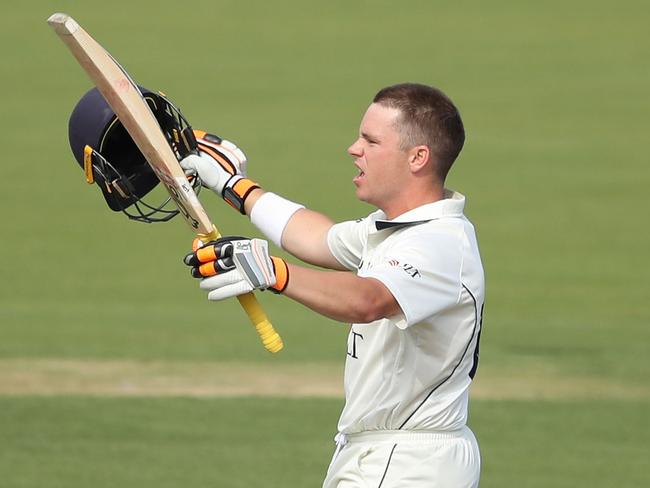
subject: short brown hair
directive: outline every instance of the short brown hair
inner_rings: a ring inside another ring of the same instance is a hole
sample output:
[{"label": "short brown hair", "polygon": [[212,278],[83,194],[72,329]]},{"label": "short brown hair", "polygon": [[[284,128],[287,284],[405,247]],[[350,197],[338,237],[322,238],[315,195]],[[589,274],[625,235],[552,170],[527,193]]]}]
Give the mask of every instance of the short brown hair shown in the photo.
[{"label": "short brown hair", "polygon": [[463,147],[465,136],[463,124],[459,112],[451,100],[439,89],[425,85],[413,83],[401,83],[384,88],[377,93],[372,102],[385,106],[398,109],[401,114],[397,122],[398,128],[401,134],[401,150],[407,150],[417,145],[427,145],[435,158],[435,169],[438,176],[444,180],[452,165]]}]

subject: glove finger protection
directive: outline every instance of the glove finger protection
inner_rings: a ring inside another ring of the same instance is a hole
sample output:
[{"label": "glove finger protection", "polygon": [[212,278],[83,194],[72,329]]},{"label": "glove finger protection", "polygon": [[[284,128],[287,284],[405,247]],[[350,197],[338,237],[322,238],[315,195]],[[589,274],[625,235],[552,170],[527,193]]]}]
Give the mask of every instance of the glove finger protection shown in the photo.
[{"label": "glove finger protection", "polygon": [[208,300],[213,301],[217,301],[237,296],[254,290],[253,286],[246,279],[238,269],[234,269],[227,273],[203,279],[200,284],[201,289],[208,292]]},{"label": "glove finger protection", "polygon": [[269,254],[267,241],[259,239],[248,239],[240,237],[225,237],[205,244],[185,256],[184,263],[192,267],[191,272],[192,276],[203,279],[200,286],[203,290],[209,291],[208,299],[213,300],[219,300],[242,294],[257,289],[263,290],[268,289],[276,293],[282,293],[287,287],[289,278],[288,267],[285,261]]},{"label": "glove finger protection", "polygon": [[188,254],[183,258],[186,265],[192,266],[191,273],[193,277],[198,278],[209,277],[221,273],[235,269],[235,264],[232,258],[233,254],[233,240],[246,239],[242,237],[229,237],[223,238],[203,244],[199,239],[195,239],[192,246],[193,252]]}]

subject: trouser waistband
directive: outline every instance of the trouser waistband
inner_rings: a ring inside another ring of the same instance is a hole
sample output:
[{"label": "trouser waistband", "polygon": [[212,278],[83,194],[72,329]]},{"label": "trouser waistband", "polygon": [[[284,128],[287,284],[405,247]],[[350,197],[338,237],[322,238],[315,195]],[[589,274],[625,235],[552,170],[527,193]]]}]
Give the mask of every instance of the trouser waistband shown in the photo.
[{"label": "trouser waistband", "polygon": [[403,430],[389,430],[367,431],[349,434],[338,432],[334,439],[336,446],[332,460],[332,464],[342,449],[348,444],[368,442],[372,443],[385,442],[395,443],[404,442],[419,442],[447,440],[452,439],[461,438],[467,435],[468,430],[468,426],[464,426],[458,430],[448,431],[425,431]]},{"label": "trouser waistband", "polygon": [[417,441],[428,441],[452,439],[462,437],[465,433],[466,427],[451,431],[425,431],[403,430],[389,430],[367,431],[349,434],[339,433],[335,441],[340,445],[344,445],[348,443],[367,442],[394,442]]}]

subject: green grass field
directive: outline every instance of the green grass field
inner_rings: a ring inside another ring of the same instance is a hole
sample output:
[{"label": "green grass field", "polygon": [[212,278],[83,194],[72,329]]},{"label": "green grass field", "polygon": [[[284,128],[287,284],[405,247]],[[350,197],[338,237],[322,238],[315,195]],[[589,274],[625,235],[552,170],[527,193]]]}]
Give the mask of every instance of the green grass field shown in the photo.
[{"label": "green grass field", "polygon": [[[650,174],[646,149],[650,126],[648,4],[641,1],[489,2],[369,1],[192,2],[47,2],[11,6],[0,39],[1,128],[5,175],[0,181],[3,221],[0,273],[0,486],[4,488],[112,486],[319,486],[328,462],[341,399],[333,392],[345,354],[346,327],[319,317],[284,298],[261,293],[260,299],[285,340],[285,351],[274,357],[264,351],[235,301],[209,305],[180,262],[193,237],[180,220],[163,225],[137,225],[107,210],[97,188],[86,185],[67,144],[67,120],[72,107],[91,84],[44,21],[54,10],[72,13],[144,86],[165,91],[195,125],[236,141],[248,153],[250,175],[268,188],[341,220],[366,215],[371,209],[355,200],[351,179],[355,171],[344,149],[354,140],[363,111],[378,88],[403,80],[437,84],[458,103],[467,129],[467,145],[448,183],[468,196],[467,213],[477,228],[489,283],[480,361],[470,422],[480,441],[484,460],[482,487],[649,487],[646,461],[649,441],[650,235],[646,230]],[[253,234],[255,228],[207,192],[201,198],[224,233]]]}]

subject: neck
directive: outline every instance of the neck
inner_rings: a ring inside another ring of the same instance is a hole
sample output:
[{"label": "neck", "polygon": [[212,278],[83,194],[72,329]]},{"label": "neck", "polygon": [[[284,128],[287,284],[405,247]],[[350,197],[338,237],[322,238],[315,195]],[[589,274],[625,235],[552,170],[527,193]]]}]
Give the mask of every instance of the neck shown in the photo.
[{"label": "neck", "polygon": [[435,202],[444,199],[444,186],[441,184],[434,187],[429,186],[425,191],[410,191],[402,195],[401,198],[379,208],[386,214],[387,219],[391,220],[406,212],[426,204]]}]

